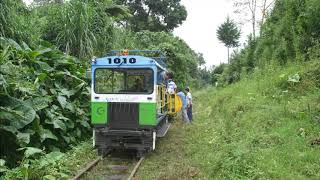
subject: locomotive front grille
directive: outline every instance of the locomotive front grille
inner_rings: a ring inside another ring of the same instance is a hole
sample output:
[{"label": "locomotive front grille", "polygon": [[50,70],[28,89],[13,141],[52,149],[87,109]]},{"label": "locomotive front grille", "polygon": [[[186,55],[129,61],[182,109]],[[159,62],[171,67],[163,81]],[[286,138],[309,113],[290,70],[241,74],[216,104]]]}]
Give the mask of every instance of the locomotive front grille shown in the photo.
[{"label": "locomotive front grille", "polygon": [[112,102],[108,103],[108,124],[110,129],[136,129],[139,125],[139,104],[137,103],[131,103],[115,102]]}]

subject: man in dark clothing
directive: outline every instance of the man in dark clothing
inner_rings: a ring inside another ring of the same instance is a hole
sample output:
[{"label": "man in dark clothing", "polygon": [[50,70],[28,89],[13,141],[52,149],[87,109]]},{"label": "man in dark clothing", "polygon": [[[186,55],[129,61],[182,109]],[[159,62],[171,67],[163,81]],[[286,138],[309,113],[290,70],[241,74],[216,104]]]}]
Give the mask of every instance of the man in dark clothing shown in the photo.
[{"label": "man in dark clothing", "polygon": [[192,95],[191,95],[189,87],[188,87],[185,89],[186,93],[187,107],[187,111],[188,117],[190,122],[192,122]]}]

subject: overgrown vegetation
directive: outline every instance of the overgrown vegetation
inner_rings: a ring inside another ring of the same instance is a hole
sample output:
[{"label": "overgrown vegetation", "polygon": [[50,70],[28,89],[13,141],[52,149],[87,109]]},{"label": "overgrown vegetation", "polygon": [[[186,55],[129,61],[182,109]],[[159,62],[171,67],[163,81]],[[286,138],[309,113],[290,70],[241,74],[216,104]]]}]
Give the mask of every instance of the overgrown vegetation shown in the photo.
[{"label": "overgrown vegetation", "polygon": [[[4,178],[9,180],[14,179],[46,179],[50,180],[61,179],[69,179],[76,174],[78,170],[86,164],[90,162],[94,159],[98,157],[97,153],[92,150],[92,145],[90,141],[86,141],[74,147],[66,153],[62,153],[57,151],[52,152],[40,157],[41,152],[35,153],[31,155],[22,162],[22,165],[14,169],[8,171],[4,177]],[[38,159],[30,159],[31,156]]]},{"label": "overgrown vegetation", "polygon": [[209,88],[194,93],[194,119],[192,125],[185,125],[181,121],[177,121],[169,132],[167,138],[159,140],[155,153],[150,154],[139,169],[138,176],[144,179],[320,179],[320,153],[320,124],[319,117],[320,111],[319,76],[320,62],[310,62],[283,68],[279,67],[272,69],[260,70],[245,77],[239,82],[226,87],[217,89]]},{"label": "overgrown vegetation", "polygon": [[[183,126],[178,121],[167,138],[159,142],[158,148],[144,164],[139,176],[153,179],[160,177],[171,179],[178,178],[189,179],[195,177],[203,179],[270,178],[319,178],[319,146],[320,142],[319,127],[320,99],[319,94],[320,70],[320,3],[316,0],[277,0],[269,14],[264,14],[259,37],[254,33],[248,39],[244,48],[233,53],[229,64],[223,64],[213,69],[199,68],[205,63],[202,54],[195,52],[181,39],[172,35],[172,30],[183,22],[186,17],[186,12],[179,0],[154,1],[98,0],[72,0],[65,2],[61,0],[36,0],[32,6],[26,7],[21,0],[0,0],[0,175],[6,174],[7,179],[23,179],[42,177],[49,179],[58,178],[69,178],[75,164],[65,162],[70,155],[62,153],[90,136],[89,113],[89,80],[86,76],[91,56],[102,56],[111,49],[159,49],[166,53],[168,68],[174,72],[175,80],[180,87],[191,86],[198,89],[209,83],[221,86],[231,85],[223,89],[208,89],[195,93],[195,118],[193,126]],[[82,151],[93,156],[87,143]],[[255,19],[253,18],[253,28],[255,33]]]},{"label": "overgrown vegetation", "polygon": [[0,119],[1,157],[7,161],[7,166],[12,167],[19,160],[24,150],[27,152],[29,147],[35,147],[41,149],[45,152],[60,150],[64,150],[70,144],[74,144],[88,137],[90,131],[89,118],[89,103],[88,105],[89,93],[88,85],[83,76],[85,69],[79,64],[78,60],[68,55],[64,55],[53,47],[45,43],[36,48],[29,47],[25,43],[21,46],[11,39],[1,38],[0,55]]},{"label": "overgrown vegetation", "polygon": [[217,73],[212,72],[213,82],[218,82],[222,85],[238,81],[239,80],[248,73],[252,73],[256,69],[273,68],[279,66],[285,66],[290,63],[305,62],[313,60],[319,60],[320,54],[319,44],[320,34],[320,26],[319,22],[320,12],[320,3],[316,0],[280,0],[275,2],[273,10],[268,14],[261,28],[261,32],[260,36],[255,38],[251,36],[248,39],[245,48],[239,51],[234,52],[231,58],[229,65],[222,65],[223,72],[218,74],[222,75],[217,79]]},{"label": "overgrown vegetation", "polygon": [[[198,67],[204,63],[202,55],[195,52],[182,40],[169,33],[186,18],[186,11],[179,1],[148,2],[144,5],[136,6],[121,1],[103,0],[86,1],[78,0],[65,1],[59,0],[52,1],[44,0],[36,0],[32,5],[27,7],[22,0],[11,1],[7,0],[0,0],[0,122],[0,174],[6,172],[13,173],[9,169],[18,166],[26,167],[24,174],[29,174],[33,169],[28,167],[41,155],[59,152],[64,152],[74,145],[90,137],[89,110],[89,79],[86,78],[90,60],[94,56],[102,56],[112,49],[160,49],[168,56],[167,63],[169,67],[175,74],[175,80],[179,86],[200,86],[209,82],[200,80],[208,71],[203,71]],[[144,20],[145,16],[140,7],[149,6],[152,19],[148,19],[148,26],[142,27],[142,22],[146,25]],[[168,11],[164,12],[160,11],[157,7],[168,6]],[[133,16],[135,10],[139,10],[141,17]],[[159,19],[163,14],[166,18],[164,23]]]}]

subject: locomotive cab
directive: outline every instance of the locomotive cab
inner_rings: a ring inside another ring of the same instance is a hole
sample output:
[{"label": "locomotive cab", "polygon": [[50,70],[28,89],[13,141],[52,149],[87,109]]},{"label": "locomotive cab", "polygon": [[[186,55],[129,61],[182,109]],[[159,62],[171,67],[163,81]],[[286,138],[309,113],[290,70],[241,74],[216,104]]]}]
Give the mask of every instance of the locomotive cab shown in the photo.
[{"label": "locomotive cab", "polygon": [[167,120],[171,109],[169,101],[172,97],[168,96],[165,89],[165,85],[163,75],[166,71],[166,69],[159,60],[152,58],[141,56],[118,55],[114,56],[109,56],[101,58],[97,58],[92,61],[91,70],[92,83],[91,90],[91,105],[92,123],[94,127],[93,136],[94,146],[98,148],[99,154],[103,155],[111,150],[120,149],[132,149],[137,150],[139,156],[147,152],[154,150],[155,146],[156,136],[161,137],[165,135],[170,126]]}]

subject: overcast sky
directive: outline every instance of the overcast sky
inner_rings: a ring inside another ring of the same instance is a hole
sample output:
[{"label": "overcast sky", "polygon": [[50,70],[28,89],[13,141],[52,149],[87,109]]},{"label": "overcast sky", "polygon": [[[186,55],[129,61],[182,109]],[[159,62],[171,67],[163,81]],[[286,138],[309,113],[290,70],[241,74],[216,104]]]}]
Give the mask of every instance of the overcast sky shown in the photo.
[{"label": "overcast sky", "polygon": [[[184,21],[182,25],[174,30],[174,34],[178,36],[187,42],[191,48],[198,52],[203,53],[206,62],[206,66],[217,65],[227,62],[227,50],[222,43],[219,42],[216,35],[216,31],[219,25],[223,23],[228,15],[237,22],[239,15],[235,15],[233,12],[234,10],[232,0],[181,0],[181,3],[186,7],[188,14],[186,21]],[[250,24],[245,24],[240,27],[242,32],[241,37],[241,43],[245,43],[244,42],[247,36],[251,31]],[[28,4],[33,0],[23,0]]]},{"label": "overcast sky", "polygon": [[[232,0],[181,0],[182,4],[186,7],[188,14],[186,21],[179,27],[174,30],[174,34],[178,36],[187,42],[191,48],[198,52],[203,53],[206,61],[206,66],[217,65],[224,62],[225,64],[227,61],[227,50],[222,43],[219,42],[217,38],[216,31],[219,25],[223,23],[228,15],[236,21],[238,21],[237,16],[233,12],[234,10]],[[245,43],[244,42],[247,36],[251,31],[250,24],[246,24],[241,27],[241,43]]]}]

